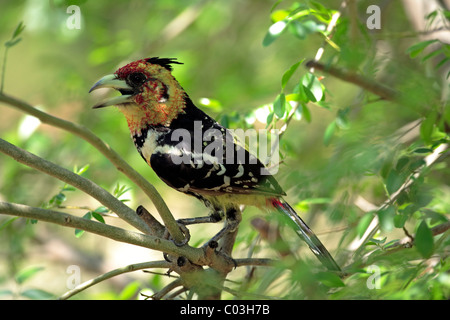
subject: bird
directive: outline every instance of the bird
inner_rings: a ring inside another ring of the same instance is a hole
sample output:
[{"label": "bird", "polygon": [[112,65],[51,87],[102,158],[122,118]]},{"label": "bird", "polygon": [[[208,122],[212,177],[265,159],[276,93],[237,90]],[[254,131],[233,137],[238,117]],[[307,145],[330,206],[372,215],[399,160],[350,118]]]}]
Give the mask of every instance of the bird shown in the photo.
[{"label": "bird", "polygon": [[228,232],[235,231],[241,221],[238,214],[241,206],[255,206],[269,212],[280,212],[294,222],[296,233],[308,246],[324,267],[330,271],[341,272],[340,267],[319,239],[284,198],[286,194],[277,181],[262,162],[255,156],[227,129],[195,105],[189,96],[172,74],[173,66],[183,64],[175,58],[166,58],[152,57],[133,61],[119,68],[113,73],[100,78],[92,87],[89,92],[102,88],[113,88],[122,94],[92,106],[96,109],[114,105],[125,117],[135,146],[142,157],[161,180],[174,189],[198,199],[207,207],[210,213],[205,217],[180,219],[184,224],[221,221],[225,219],[225,226],[212,238],[216,241]]}]

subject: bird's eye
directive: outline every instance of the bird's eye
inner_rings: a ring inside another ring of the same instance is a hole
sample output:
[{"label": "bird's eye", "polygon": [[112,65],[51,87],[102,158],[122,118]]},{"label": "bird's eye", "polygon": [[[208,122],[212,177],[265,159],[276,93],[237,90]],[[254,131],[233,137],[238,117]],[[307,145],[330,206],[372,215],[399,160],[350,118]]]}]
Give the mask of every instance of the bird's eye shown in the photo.
[{"label": "bird's eye", "polygon": [[128,81],[131,86],[136,87],[141,85],[147,80],[146,76],[142,73],[138,72],[134,73],[131,73],[127,78]]}]

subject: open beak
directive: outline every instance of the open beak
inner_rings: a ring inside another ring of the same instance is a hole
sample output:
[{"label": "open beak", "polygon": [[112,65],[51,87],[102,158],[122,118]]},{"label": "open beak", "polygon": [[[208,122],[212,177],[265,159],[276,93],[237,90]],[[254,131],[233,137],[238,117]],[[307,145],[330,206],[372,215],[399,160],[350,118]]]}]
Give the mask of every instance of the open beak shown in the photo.
[{"label": "open beak", "polygon": [[89,91],[89,93],[97,89],[102,88],[112,88],[117,90],[123,94],[120,96],[114,97],[106,101],[97,104],[92,107],[95,108],[101,108],[109,106],[114,105],[124,104],[133,102],[134,90],[123,80],[118,79],[115,74],[110,74],[112,75],[107,75],[102,78],[95,83]]}]

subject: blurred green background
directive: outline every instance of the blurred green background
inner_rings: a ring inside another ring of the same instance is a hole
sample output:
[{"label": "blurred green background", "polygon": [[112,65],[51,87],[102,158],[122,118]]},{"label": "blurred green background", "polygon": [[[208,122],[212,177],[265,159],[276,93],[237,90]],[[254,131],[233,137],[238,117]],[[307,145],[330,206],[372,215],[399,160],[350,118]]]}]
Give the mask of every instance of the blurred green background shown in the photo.
[{"label": "blurred green background", "polygon": [[[281,89],[281,77],[297,61],[313,59],[325,38],[318,32],[301,34],[290,29],[269,45],[262,45],[268,29],[282,14],[300,4],[312,6],[310,1],[282,1],[264,0],[198,1],[176,0],[154,1],[82,1],[44,0],[10,1],[0,0],[0,42],[7,42],[21,20],[25,26],[20,42],[8,51],[3,93],[16,97],[58,117],[86,126],[111,146],[156,186],[177,218],[203,215],[207,212],[197,201],[172,190],[160,181],[134,149],[124,117],[115,109],[92,110],[91,105],[112,93],[88,94],[89,88],[102,76],[133,60],[155,56],[176,58],[185,65],[174,65],[174,75],[197,105],[231,128],[245,127],[266,128],[264,121],[249,121],[256,110],[273,103]],[[430,108],[446,108],[447,98],[445,72],[411,57],[405,51],[421,39],[415,33],[401,1],[387,1],[383,7],[382,30],[369,31],[364,27],[369,1],[357,1],[357,18],[350,19],[348,11],[342,16],[333,39],[340,49],[327,45],[322,61],[358,71],[407,94],[411,102],[402,107],[364,94],[358,87],[327,76],[321,80],[326,89],[323,104],[311,103],[290,122],[281,142],[282,163],[277,178],[288,194],[287,199],[297,207],[332,252],[349,244],[358,232],[357,228],[366,212],[354,204],[359,196],[378,206],[385,201],[389,172],[407,150],[427,146],[417,136],[399,146],[392,143],[392,138],[401,127],[426,116]],[[82,268],[82,281],[125,264],[163,258],[158,254],[88,234],[76,239],[72,231],[43,223],[33,224],[22,219],[1,226],[0,235],[0,288],[14,288],[16,298],[22,287],[11,279],[26,266],[43,266],[43,270],[27,284],[31,287],[42,288],[56,295],[66,292],[67,266],[76,265]],[[84,175],[111,192],[119,184],[132,188],[123,197],[133,209],[141,203],[155,213],[151,203],[98,152],[84,141],[61,130],[36,123],[29,117],[6,105],[0,105],[0,137],[68,169],[90,165]],[[39,207],[56,195],[64,184],[0,155],[0,200]],[[109,298],[128,297],[123,288],[131,283],[130,297],[136,294],[136,287],[159,289],[166,280],[163,276],[136,273],[118,277],[81,294],[85,298]],[[419,200],[443,217],[450,211],[447,160],[418,187]],[[250,219],[260,212],[250,207],[246,212],[237,243],[237,255],[243,254],[258,233],[250,227]],[[99,204],[78,191],[65,192],[64,206],[96,208]],[[389,240],[404,237],[402,229],[394,227],[391,216],[384,220],[384,236]],[[74,13],[67,13],[68,5],[78,5],[82,18],[79,30],[68,28],[67,22]],[[205,231],[198,227],[192,227],[193,242],[202,243],[220,227],[212,226]],[[307,69],[301,64],[285,88],[286,93],[293,92]],[[342,1],[318,1],[331,12],[338,9]],[[268,292],[275,295],[285,288],[274,281]],[[205,106],[200,103],[202,97],[217,101],[219,106]],[[338,126],[330,139],[326,136],[332,122]],[[71,213],[83,215],[87,210],[71,209]],[[124,226],[116,219],[107,219],[107,223]],[[262,243],[261,256],[271,256]],[[324,20],[311,19],[325,28]],[[293,234],[290,241],[295,244],[297,240]],[[416,220],[409,225],[414,231]],[[359,24],[355,29],[352,23],[356,20]]]}]

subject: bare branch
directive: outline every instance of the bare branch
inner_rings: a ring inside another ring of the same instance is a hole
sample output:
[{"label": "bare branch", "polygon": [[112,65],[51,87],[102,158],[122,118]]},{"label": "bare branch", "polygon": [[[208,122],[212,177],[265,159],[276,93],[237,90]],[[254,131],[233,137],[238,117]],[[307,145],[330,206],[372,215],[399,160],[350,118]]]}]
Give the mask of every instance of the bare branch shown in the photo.
[{"label": "bare branch", "polygon": [[80,229],[118,241],[136,245],[150,249],[167,252],[176,255],[183,255],[195,261],[200,259],[203,250],[186,246],[184,247],[178,247],[171,241],[162,239],[157,237],[123,229],[98,222],[86,219],[65,213],[46,209],[33,207],[24,205],[5,202],[0,202],[0,214],[4,214],[28,218],[52,223],[67,227]]},{"label": "bare branch", "polygon": [[92,196],[105,206],[118,215],[122,219],[144,233],[149,233],[150,229],[136,214],[136,213],[122,202],[116,198],[107,191],[88,179],[81,176],[24,150],[17,147],[9,143],[2,139],[0,139],[0,151],[17,161],[30,167],[52,176],[73,186]]},{"label": "bare branch", "polygon": [[65,300],[85,290],[94,285],[118,275],[122,274],[150,268],[166,268],[171,264],[165,261],[151,261],[149,262],[140,263],[136,264],[133,264],[110,271],[90,280],[87,281],[77,286],[73,289],[65,293],[58,298],[61,300]]}]

